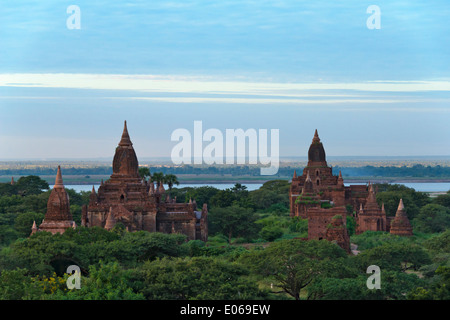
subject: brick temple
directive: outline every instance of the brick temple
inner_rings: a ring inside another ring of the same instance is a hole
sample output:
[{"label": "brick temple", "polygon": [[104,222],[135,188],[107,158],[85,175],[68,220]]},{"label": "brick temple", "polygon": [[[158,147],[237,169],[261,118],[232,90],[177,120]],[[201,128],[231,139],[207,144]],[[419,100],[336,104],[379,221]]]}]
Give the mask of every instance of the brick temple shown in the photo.
[{"label": "brick temple", "polygon": [[[316,130],[308,152],[308,164],[303,170],[303,174],[298,176],[296,171],[294,171],[289,193],[290,209],[290,216],[308,219],[308,239],[325,239],[336,242],[348,252],[350,252],[349,239],[346,228],[346,215],[353,215],[356,219],[356,234],[360,234],[366,231],[390,231],[394,234],[404,235],[411,234],[410,229],[398,231],[397,227],[391,231],[389,226],[394,217],[387,217],[383,205],[379,206],[376,200],[376,192],[371,184],[365,185],[355,185],[345,186],[342,174],[334,175],[331,167],[327,164],[325,150]],[[397,221],[403,226],[408,224],[406,215],[401,212]]]},{"label": "brick temple", "polygon": [[[147,181],[141,178],[138,171],[139,167],[138,160],[128,132],[127,125],[125,121],[122,137],[115,151],[113,162],[113,173],[107,181],[101,183],[97,192],[93,186],[88,206],[83,206],[82,211],[81,225],[87,227],[101,227],[109,230],[120,223],[130,232],[144,230],[150,232],[177,233],[186,235],[188,240],[198,240],[207,241],[208,236],[207,217],[208,212],[206,203],[199,211],[195,200],[188,203],[176,203],[165,190],[163,184],[157,186],[151,181]],[[34,223],[32,233],[40,230],[53,232],[61,232],[70,227],[74,227],[69,206],[69,199],[64,189],[60,168],[58,168],[57,180],[51,194],[47,211],[43,224],[37,229]]]},{"label": "brick temple", "polygon": [[46,231],[53,234],[58,233],[64,233],[67,228],[75,228],[76,224],[73,220],[70,210],[70,206],[69,197],[64,187],[60,166],[58,166],[57,173],[54,186],[50,194],[47,204],[47,210],[44,218],[38,229],[35,222],[33,222],[32,231],[32,235],[38,231]]}]

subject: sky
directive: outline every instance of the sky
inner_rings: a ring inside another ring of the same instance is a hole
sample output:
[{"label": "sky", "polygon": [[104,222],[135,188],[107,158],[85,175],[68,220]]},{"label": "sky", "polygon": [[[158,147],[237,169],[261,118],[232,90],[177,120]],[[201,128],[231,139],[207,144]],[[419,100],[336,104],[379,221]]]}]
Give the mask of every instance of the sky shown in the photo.
[{"label": "sky", "polygon": [[[204,130],[214,127],[225,133],[226,129],[279,129],[279,157],[306,156],[316,128],[329,156],[450,156],[450,2],[446,0],[414,1],[366,1],[362,0],[286,1],[243,0],[115,1],[50,0],[34,1],[0,1],[0,159],[101,158],[112,158],[126,120],[138,158],[169,157],[176,142],[170,140],[172,132],[182,127],[193,133],[195,121],[202,121]],[[379,29],[368,28],[368,21],[375,21],[372,11],[366,12],[371,4],[380,8]],[[67,8],[72,5],[79,6],[79,15]]]}]

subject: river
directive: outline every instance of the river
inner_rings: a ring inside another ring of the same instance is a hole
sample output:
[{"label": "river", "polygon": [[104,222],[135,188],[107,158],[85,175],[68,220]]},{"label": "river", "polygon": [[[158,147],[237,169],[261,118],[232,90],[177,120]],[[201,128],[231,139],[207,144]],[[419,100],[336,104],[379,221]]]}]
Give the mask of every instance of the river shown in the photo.
[{"label": "river", "polygon": [[[398,183],[414,189],[417,191],[426,192],[447,192],[450,188],[450,183],[438,182],[435,183],[431,182],[419,182],[417,183]],[[191,187],[195,187],[210,186],[222,190],[229,188],[233,188],[234,184],[180,184],[177,188]],[[92,191],[92,185],[67,185],[64,187],[73,189],[78,192],[83,191]],[[257,190],[263,185],[259,183],[254,184],[248,183],[250,184],[241,184],[246,186],[248,191]],[[345,183],[346,186],[351,185],[363,185],[367,183]],[[97,191],[98,185],[94,186]],[[53,185],[50,185],[50,188],[53,188]],[[167,189],[167,186],[164,187]]]}]

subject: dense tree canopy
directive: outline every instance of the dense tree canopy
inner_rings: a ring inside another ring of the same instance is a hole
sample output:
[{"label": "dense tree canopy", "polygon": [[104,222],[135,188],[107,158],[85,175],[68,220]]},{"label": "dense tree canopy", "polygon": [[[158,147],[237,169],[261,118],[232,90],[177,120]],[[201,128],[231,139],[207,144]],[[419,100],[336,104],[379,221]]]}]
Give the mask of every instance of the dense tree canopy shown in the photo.
[{"label": "dense tree canopy", "polygon": [[[365,299],[449,299],[450,243],[448,193],[434,198],[406,187],[393,185],[378,185],[377,201],[384,203],[389,215],[394,215],[401,197],[413,226],[414,235],[410,237],[395,236],[387,232],[369,231],[358,235],[354,234],[356,219],[347,216],[347,227],[351,236],[351,242],[358,247],[359,255],[348,254],[337,245],[325,240],[300,240],[307,237],[308,220],[289,217],[288,181],[278,180],[267,182],[258,190],[250,191],[240,184],[225,190],[208,187],[172,189],[172,198],[177,197],[177,201],[186,202],[194,198],[199,206],[208,203],[209,240],[205,243],[201,241],[187,241],[184,235],[141,232],[127,232],[121,224],[109,231],[99,227],[68,229],[63,235],[40,232],[30,236],[32,221],[40,223],[45,213],[50,192],[40,180],[32,178],[20,179],[14,184],[0,184],[0,299],[115,299],[288,299],[292,300],[313,299]],[[80,226],[81,207],[89,202],[90,192],[78,192],[68,189],[73,217]],[[78,265],[82,273],[80,290],[69,290],[66,285],[68,265]],[[373,290],[367,287],[366,282],[369,276],[366,271],[371,264],[381,268],[381,289]],[[159,178],[162,182],[166,172]]]}]

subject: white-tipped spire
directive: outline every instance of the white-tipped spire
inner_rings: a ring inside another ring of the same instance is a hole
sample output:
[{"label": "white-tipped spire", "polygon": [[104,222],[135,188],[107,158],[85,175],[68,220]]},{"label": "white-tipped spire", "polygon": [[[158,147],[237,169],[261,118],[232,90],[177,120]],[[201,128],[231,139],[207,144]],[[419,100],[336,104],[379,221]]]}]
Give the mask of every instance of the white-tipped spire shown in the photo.
[{"label": "white-tipped spire", "polygon": [[401,198],[399,204],[397,211],[404,210],[404,206],[403,201]]},{"label": "white-tipped spire", "polygon": [[312,181],[310,177],[309,171],[307,171],[306,183],[307,182],[311,182]]}]

